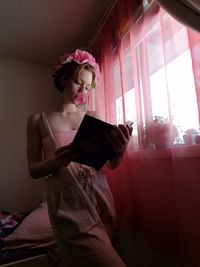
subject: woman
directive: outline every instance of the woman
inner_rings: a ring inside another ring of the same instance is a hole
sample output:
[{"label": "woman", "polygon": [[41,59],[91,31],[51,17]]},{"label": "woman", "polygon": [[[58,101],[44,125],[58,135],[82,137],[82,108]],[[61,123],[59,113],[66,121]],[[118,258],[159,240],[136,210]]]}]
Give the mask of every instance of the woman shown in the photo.
[{"label": "woman", "polygon": [[[95,86],[100,76],[99,67],[94,58],[90,53],[77,49],[74,53],[65,55],[61,57],[59,63],[55,65],[53,74],[55,87],[60,91],[60,100],[57,106],[56,110],[46,113],[43,112],[31,115],[28,121],[27,130],[27,149],[29,170],[32,178],[46,177],[47,200],[49,215],[52,226],[60,253],[62,258],[63,266],[84,267],[82,266],[93,267],[121,267],[125,265],[112,246],[112,239],[115,226],[115,212],[112,195],[104,175],[102,171],[97,171],[90,167],[75,162],[79,155],[79,147],[71,143],[83,118],[86,113],[92,116],[99,118],[96,112],[80,110],[80,105],[87,100],[89,89]],[[112,146],[114,154],[107,164],[111,168],[117,167],[122,158],[132,132],[132,128],[128,126],[120,125],[115,127],[107,134],[107,138]]]}]

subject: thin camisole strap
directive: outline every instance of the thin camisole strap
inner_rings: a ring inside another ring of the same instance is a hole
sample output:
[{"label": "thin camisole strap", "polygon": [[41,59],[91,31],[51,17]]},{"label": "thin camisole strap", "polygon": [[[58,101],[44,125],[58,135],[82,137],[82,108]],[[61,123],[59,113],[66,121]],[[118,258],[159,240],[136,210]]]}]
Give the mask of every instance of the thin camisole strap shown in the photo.
[{"label": "thin camisole strap", "polygon": [[45,126],[48,132],[48,133],[51,137],[55,143],[57,145],[58,145],[52,132],[50,125],[46,116],[45,112],[41,112],[41,113],[43,120]]}]

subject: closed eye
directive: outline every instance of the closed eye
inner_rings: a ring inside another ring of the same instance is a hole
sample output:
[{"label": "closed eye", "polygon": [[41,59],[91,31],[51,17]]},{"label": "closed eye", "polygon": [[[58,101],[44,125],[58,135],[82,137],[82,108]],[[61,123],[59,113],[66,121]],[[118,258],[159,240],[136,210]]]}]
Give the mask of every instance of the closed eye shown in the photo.
[{"label": "closed eye", "polygon": [[[75,83],[82,86],[84,83],[82,81],[78,81],[74,80]],[[85,85],[85,88],[87,91],[91,89],[91,85],[87,85],[86,87]]]}]

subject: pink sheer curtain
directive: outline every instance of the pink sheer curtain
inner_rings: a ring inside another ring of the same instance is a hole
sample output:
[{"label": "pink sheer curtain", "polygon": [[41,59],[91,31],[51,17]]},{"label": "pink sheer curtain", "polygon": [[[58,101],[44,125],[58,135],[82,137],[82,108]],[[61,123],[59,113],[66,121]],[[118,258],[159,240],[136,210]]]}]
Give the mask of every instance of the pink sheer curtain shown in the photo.
[{"label": "pink sheer curtain", "polygon": [[133,135],[126,154],[123,161],[117,169],[111,171],[105,168],[114,197],[117,210],[119,224],[133,229],[137,229],[143,233],[150,246],[158,250],[171,251],[176,252],[180,260],[179,266],[200,266],[200,150],[199,137],[200,85],[200,34],[189,29],[179,23],[156,4],[149,5],[147,0],[141,12],[141,1],[126,0],[117,2],[92,47],[93,52],[96,56],[100,64],[102,72],[101,84],[94,93],[97,100],[92,102],[93,106],[102,116],[107,121],[115,124],[123,123],[127,120],[134,120]]}]

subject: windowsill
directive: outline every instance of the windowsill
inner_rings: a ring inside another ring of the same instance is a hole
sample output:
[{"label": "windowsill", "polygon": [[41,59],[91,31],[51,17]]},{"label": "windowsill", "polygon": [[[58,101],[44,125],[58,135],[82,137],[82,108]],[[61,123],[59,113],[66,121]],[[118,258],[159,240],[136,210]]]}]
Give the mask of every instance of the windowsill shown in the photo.
[{"label": "windowsill", "polygon": [[171,150],[174,157],[179,158],[196,158],[200,157],[200,144],[194,144],[190,145],[186,145],[180,146],[175,147]]},{"label": "windowsill", "polygon": [[129,155],[130,155],[132,159],[169,159],[173,157],[178,158],[200,158],[200,144],[192,144],[194,145],[189,145],[175,146],[170,149],[156,150],[143,149],[138,151],[129,150]]}]

